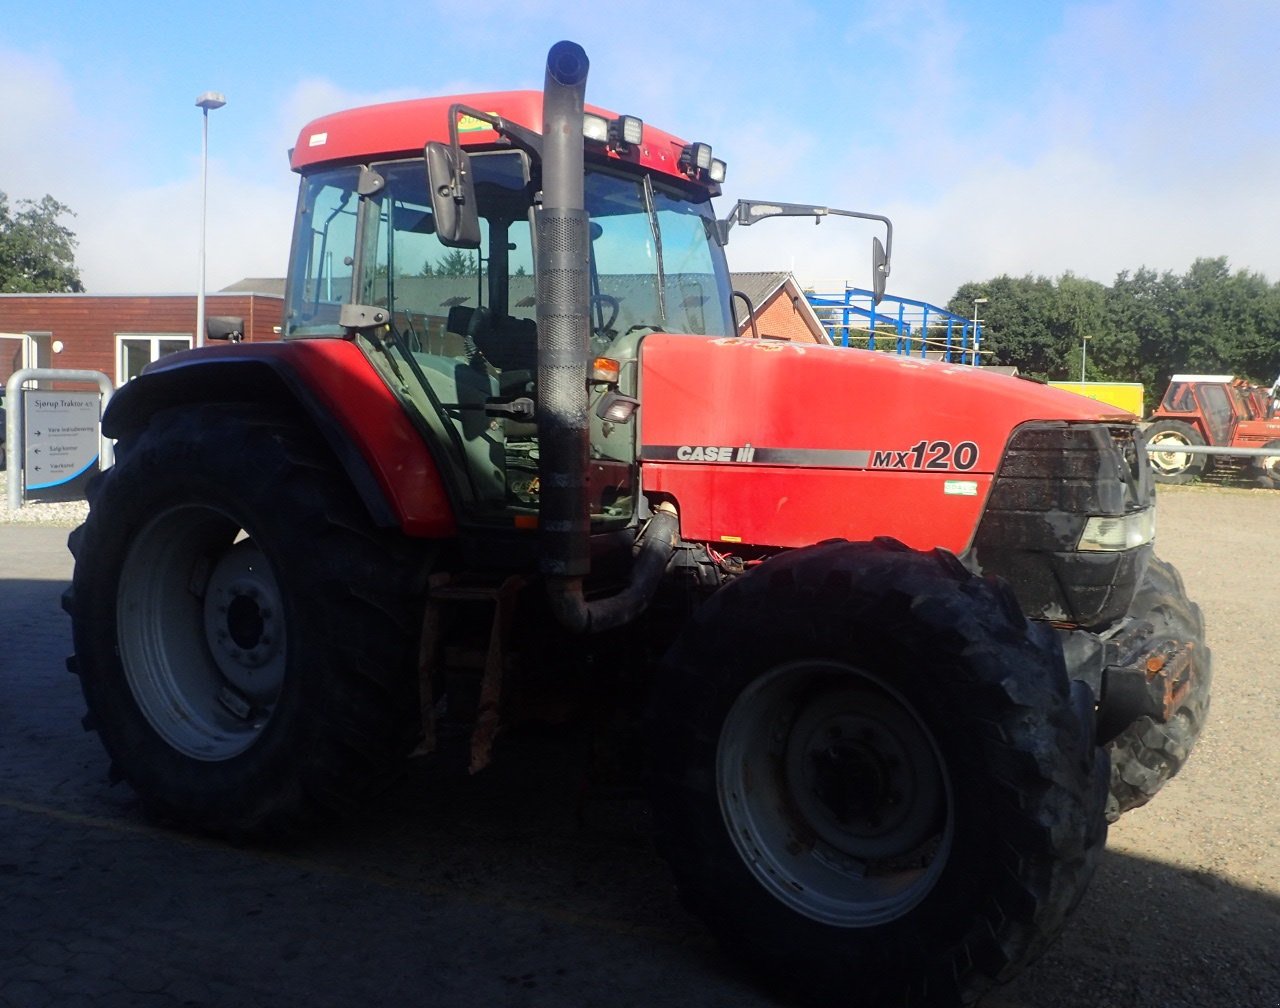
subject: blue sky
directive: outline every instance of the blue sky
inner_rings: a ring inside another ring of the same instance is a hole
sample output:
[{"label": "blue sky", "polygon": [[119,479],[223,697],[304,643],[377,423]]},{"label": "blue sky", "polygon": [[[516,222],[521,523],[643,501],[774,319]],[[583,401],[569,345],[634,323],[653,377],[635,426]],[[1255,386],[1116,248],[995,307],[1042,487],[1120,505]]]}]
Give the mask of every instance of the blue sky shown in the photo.
[{"label": "blue sky", "polygon": [[[343,107],[421,95],[540,86],[546,49],[561,37],[582,42],[592,60],[588,100],[711,145],[729,165],[722,215],[736,197],[809,202],[887,214],[896,222],[892,292],[940,303],[961,283],[1002,273],[1059,275],[1067,271],[1109,283],[1122,268],[1184,271],[1197,256],[1227,255],[1232,265],[1280,280],[1280,62],[1280,6],[1269,0],[1066,3],[995,0],[775,2],[744,0],[648,5],[549,0],[226,2],[206,5],[51,1],[9,6],[0,22],[0,188],[13,200],[51,195],[73,208],[83,279],[97,293],[194,291],[198,277],[201,92],[222,91],[229,104],[210,114],[208,282],[212,290],[246,276],[282,275],[296,184],[285,157],[305,120]],[[820,226],[790,220],[736,230],[728,252],[735,270],[792,268],[803,281],[829,289],[868,282],[870,228],[839,219]]]}]

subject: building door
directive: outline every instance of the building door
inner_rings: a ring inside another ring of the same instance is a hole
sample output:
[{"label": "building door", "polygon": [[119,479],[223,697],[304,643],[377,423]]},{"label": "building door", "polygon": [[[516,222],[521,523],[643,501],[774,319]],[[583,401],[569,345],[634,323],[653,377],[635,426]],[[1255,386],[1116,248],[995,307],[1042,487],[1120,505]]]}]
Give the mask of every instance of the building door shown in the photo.
[{"label": "building door", "polygon": [[25,368],[36,366],[36,347],[31,337],[24,333],[0,333],[0,389],[14,373]]}]

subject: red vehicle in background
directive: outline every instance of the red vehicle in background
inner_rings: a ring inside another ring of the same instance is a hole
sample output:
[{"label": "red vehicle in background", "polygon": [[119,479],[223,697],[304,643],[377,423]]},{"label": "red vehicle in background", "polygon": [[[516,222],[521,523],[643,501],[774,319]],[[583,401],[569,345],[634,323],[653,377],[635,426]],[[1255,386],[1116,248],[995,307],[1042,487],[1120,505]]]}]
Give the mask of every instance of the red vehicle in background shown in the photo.
[{"label": "red vehicle in background", "polygon": [[[734,226],[785,216],[883,218],[811,205],[739,201],[722,220],[712,210],[726,171],[709,147],[583,102],[588,60],[579,46],[559,42],[548,55],[544,90],[394,103],[332,115],[306,125],[291,156],[301,180],[281,342],[221,345],[167,356],[115,395],[104,421],[117,461],[91,485],[89,519],[72,534],[74,669],[116,775],[168,820],[235,837],[298,831],[357,807],[413,752],[462,750],[473,772],[504,756],[503,735],[537,719],[572,720],[621,766],[643,765],[658,843],[690,908],[752,968],[816,1004],[965,1004],[1039,954],[1076,906],[1099,858],[1109,821],[1150,799],[1183,764],[1207,717],[1211,666],[1199,610],[1153,549],[1155,493],[1135,417],[1069,393],[964,367],[838,348],[739,337],[725,249]],[[882,295],[892,241],[873,243],[874,285]]]},{"label": "red vehicle in background", "polygon": [[[1171,484],[1184,484],[1202,476],[1212,468],[1215,459],[1246,460],[1258,484],[1271,488],[1280,487],[1280,418],[1275,417],[1275,385],[1269,390],[1230,375],[1174,374],[1158,408],[1152,413],[1145,437],[1156,481]],[[1224,448],[1276,448],[1277,454],[1250,457],[1177,451],[1181,448],[1205,446]]]}]

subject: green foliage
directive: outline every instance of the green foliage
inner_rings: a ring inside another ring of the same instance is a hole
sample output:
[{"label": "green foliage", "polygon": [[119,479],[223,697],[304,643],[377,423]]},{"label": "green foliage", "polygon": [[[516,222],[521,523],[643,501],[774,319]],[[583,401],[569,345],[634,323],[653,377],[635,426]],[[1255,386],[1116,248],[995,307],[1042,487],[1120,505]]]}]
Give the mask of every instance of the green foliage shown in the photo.
[{"label": "green foliage", "polygon": [[73,257],[77,241],[73,232],[58,222],[63,214],[75,216],[67,207],[48,195],[37,201],[20,199],[11,212],[7,195],[0,191],[0,293],[82,292],[84,288]]},{"label": "green foliage", "polygon": [[427,276],[431,275],[442,276],[467,277],[476,275],[478,261],[475,253],[459,249],[453,249],[436,263],[432,265],[429,261],[425,264],[422,275]]},{"label": "green foliage", "polygon": [[959,315],[971,315],[974,297],[989,298],[983,310],[985,359],[990,363],[1015,365],[1026,375],[1055,380],[1080,378],[1082,344],[1087,336],[1087,380],[1142,382],[1150,395],[1159,395],[1174,372],[1229,373],[1270,385],[1280,371],[1280,287],[1259,274],[1243,271],[1231,272],[1226,257],[1197,259],[1183,276],[1146,269],[1121,272],[1110,287],[1066,273],[1060,278],[999,276],[987,281],[963,283],[946,307]]}]

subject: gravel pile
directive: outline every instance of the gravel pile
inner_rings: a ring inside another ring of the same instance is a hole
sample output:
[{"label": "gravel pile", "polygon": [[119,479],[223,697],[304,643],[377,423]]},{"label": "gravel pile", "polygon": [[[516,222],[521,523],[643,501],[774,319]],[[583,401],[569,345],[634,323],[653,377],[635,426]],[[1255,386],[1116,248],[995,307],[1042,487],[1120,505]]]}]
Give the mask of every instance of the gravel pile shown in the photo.
[{"label": "gravel pile", "polygon": [[70,527],[74,527],[83,522],[88,512],[88,504],[84,500],[61,503],[26,503],[16,511],[10,510],[8,498],[8,471],[0,472],[0,522],[38,524]]}]

